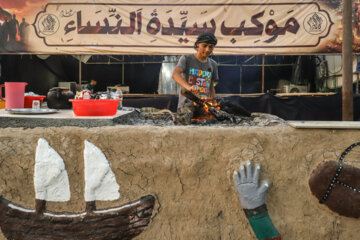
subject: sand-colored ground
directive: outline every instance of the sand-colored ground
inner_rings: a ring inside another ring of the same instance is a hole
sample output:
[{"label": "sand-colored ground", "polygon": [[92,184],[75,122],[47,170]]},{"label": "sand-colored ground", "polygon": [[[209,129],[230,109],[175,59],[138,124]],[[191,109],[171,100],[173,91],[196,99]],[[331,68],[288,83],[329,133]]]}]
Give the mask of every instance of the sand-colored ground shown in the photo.
[{"label": "sand-colored ground", "polygon": [[[360,131],[350,130],[297,130],[287,126],[280,125],[275,127],[180,127],[124,126],[93,128],[63,127],[25,129],[19,128],[10,128],[0,129],[0,195],[13,202],[28,208],[34,208],[33,166],[37,140],[41,137],[46,139],[64,159],[71,185],[71,201],[64,203],[48,203],[48,210],[59,212],[80,212],[85,209],[84,194],[83,156],[84,140],[88,140],[98,146],[110,161],[120,187],[121,199],[110,202],[98,202],[98,208],[117,206],[150,193],[156,197],[156,205],[152,221],[144,232],[135,239],[142,240],[178,240],[219,240],[256,239],[243,212],[232,182],[232,172],[238,167],[239,163],[249,159],[262,165],[261,179],[268,179],[272,184],[267,195],[267,203],[272,220],[285,240],[350,240],[360,238],[359,220],[339,216],[319,204],[309,191],[308,180],[312,170],[323,160],[335,160],[347,146],[360,140]],[[5,239],[1,234],[0,239]]]}]

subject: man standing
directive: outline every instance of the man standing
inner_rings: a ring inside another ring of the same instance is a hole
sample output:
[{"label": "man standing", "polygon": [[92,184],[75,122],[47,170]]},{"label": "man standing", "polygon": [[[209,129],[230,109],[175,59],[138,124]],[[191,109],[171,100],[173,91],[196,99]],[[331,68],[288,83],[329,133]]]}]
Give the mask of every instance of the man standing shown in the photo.
[{"label": "man standing", "polygon": [[27,36],[28,29],[26,28],[30,25],[27,23],[26,24],[25,18],[22,18],[22,21],[19,27],[19,31],[20,39],[21,42],[26,42],[25,39]]},{"label": "man standing", "polygon": [[1,27],[0,32],[0,46],[5,50],[6,48],[9,36],[9,21],[7,17],[6,18],[5,16],[4,21]]},{"label": "man standing", "polygon": [[[211,32],[206,32],[200,35],[199,35],[194,45],[194,46],[197,51],[195,54],[185,55],[181,56],[172,76],[173,78],[182,88],[192,92],[202,99],[207,99],[215,97],[215,90],[214,85],[217,80],[218,82],[218,70],[217,65],[215,61],[209,57],[212,53],[217,43],[217,39]],[[183,107],[190,102],[191,105],[193,103],[189,100],[180,93],[179,98],[178,109]]]},{"label": "man standing", "polygon": [[9,39],[11,43],[12,43],[16,41],[16,36],[18,32],[19,28],[19,23],[17,19],[16,20],[16,16],[17,15],[13,14],[13,18],[9,21]]},{"label": "man standing", "polygon": [[96,85],[97,85],[97,81],[93,79],[89,82],[91,83],[88,83],[85,89],[86,90],[91,91],[89,92],[93,93]]}]

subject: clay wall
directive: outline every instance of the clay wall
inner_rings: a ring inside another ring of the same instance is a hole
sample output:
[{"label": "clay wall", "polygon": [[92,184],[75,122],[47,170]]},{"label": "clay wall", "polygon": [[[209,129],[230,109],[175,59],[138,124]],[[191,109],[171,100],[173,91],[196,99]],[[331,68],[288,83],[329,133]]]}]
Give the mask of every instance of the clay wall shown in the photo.
[{"label": "clay wall", "polygon": [[[283,239],[312,240],[316,239],[339,240],[359,239],[359,220],[339,216],[318,203],[309,190],[308,181],[312,170],[321,162],[327,160],[336,160],[345,148],[360,139],[360,132],[353,130],[299,130],[282,125],[274,127],[178,127],[126,126],[84,128],[74,127],[59,127],[24,129],[20,128],[10,128],[0,129],[0,195],[14,203],[34,210],[35,200],[33,181],[35,151],[38,138],[45,138],[64,160],[69,177],[71,196],[71,201],[63,203],[48,203],[48,210],[55,212],[81,212],[85,210],[84,192],[83,155],[84,141],[88,140],[101,149],[110,163],[120,188],[120,200],[97,202],[98,208],[114,207],[134,200],[144,195],[151,194],[157,199],[152,220],[146,230],[136,239],[169,240],[203,240],[220,239],[225,240],[256,239],[243,212],[232,181],[232,173],[241,163],[248,159],[261,164],[261,179],[266,179],[272,182],[267,194],[267,204],[272,221],[282,235]],[[4,239],[0,232],[0,239]]]}]

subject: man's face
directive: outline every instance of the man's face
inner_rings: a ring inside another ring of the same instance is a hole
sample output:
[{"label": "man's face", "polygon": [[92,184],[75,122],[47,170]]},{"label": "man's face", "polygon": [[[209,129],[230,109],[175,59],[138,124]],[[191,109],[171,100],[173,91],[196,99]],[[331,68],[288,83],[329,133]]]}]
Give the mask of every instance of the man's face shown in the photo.
[{"label": "man's face", "polygon": [[199,52],[200,56],[205,57],[209,57],[213,51],[213,50],[215,46],[214,44],[206,43],[199,43],[198,46],[198,54]]},{"label": "man's face", "polygon": [[90,85],[94,86],[98,83],[96,81],[92,80],[91,79]]}]

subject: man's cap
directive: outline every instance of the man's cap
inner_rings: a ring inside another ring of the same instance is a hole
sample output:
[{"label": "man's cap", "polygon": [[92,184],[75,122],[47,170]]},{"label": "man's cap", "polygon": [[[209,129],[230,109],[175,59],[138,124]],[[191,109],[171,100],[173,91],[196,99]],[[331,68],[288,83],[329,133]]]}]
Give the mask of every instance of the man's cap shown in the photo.
[{"label": "man's cap", "polygon": [[197,47],[197,44],[200,43],[207,43],[215,45],[217,44],[217,38],[210,32],[206,32],[201,34],[200,34],[197,39],[195,43],[195,47]]}]

